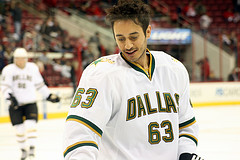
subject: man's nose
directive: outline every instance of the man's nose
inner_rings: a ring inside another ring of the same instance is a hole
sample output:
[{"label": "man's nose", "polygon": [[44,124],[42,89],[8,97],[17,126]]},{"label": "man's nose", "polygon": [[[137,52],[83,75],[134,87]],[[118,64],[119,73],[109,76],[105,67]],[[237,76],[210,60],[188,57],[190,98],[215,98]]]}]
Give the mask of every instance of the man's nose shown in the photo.
[{"label": "man's nose", "polygon": [[133,46],[133,44],[130,40],[126,40],[125,44],[125,48],[126,50],[130,50]]}]

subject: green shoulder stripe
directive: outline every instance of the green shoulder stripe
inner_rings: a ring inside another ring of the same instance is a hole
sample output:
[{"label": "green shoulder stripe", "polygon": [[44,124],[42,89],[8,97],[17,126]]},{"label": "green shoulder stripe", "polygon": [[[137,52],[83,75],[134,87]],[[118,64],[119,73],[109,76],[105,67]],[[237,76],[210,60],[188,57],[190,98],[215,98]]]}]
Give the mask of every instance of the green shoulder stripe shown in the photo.
[{"label": "green shoulder stripe", "polygon": [[94,132],[101,137],[102,137],[102,133],[103,133],[101,129],[91,122],[84,118],[76,115],[69,115],[66,120],[67,121],[75,121],[80,123],[84,125],[90,129]]},{"label": "green shoulder stripe", "polygon": [[84,146],[92,146],[98,149],[98,145],[93,141],[81,141],[83,142],[78,142],[68,147],[67,148],[64,152],[64,154],[63,152],[64,157],[70,152],[77,148]]},{"label": "green shoulder stripe", "polygon": [[193,118],[183,123],[179,124],[179,129],[182,129],[187,127],[190,126],[196,122],[195,117],[193,117]]},{"label": "green shoulder stripe", "polygon": [[192,135],[188,134],[182,134],[178,136],[180,137],[178,138],[184,137],[188,138],[194,141],[195,144],[198,145],[198,139]]}]

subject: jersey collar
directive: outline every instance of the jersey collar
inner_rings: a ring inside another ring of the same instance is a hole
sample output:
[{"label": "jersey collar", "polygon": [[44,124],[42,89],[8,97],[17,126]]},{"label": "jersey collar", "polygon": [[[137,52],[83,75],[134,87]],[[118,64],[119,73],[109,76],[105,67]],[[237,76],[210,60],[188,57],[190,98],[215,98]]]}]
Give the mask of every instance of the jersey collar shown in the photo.
[{"label": "jersey collar", "polygon": [[121,56],[126,62],[127,63],[134,69],[137,71],[141,72],[146,75],[149,79],[150,80],[152,79],[153,71],[154,73],[155,64],[155,60],[153,56],[150,52],[149,49],[146,49],[146,54],[148,54],[150,58],[149,61],[150,61],[149,63],[149,67],[148,71],[145,71],[139,64],[132,62],[128,61],[124,55],[123,56],[122,51],[120,54]]}]

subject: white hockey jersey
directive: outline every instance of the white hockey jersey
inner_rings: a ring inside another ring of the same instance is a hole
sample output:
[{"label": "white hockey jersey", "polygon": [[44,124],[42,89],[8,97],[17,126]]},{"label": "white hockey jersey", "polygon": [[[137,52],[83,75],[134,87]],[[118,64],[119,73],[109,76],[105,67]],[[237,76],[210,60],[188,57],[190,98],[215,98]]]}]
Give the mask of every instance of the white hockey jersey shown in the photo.
[{"label": "white hockey jersey", "polygon": [[5,98],[9,98],[9,93],[12,93],[15,97],[17,99],[18,103],[20,106],[25,104],[32,103],[36,102],[36,91],[39,91],[43,96],[43,98],[47,98],[49,96],[50,92],[46,85],[45,84],[42,77],[36,64],[31,62],[27,62],[25,68],[22,69],[18,67],[14,64],[10,64],[5,67],[4,68],[2,72],[1,89]]},{"label": "white hockey jersey", "polygon": [[179,155],[184,152],[193,153],[196,149],[198,132],[198,128],[190,101],[189,92],[189,76],[184,66],[177,60],[163,52],[152,51],[148,53],[150,57],[150,66],[148,72],[144,71],[141,67],[126,60],[122,54],[112,55],[100,58],[89,65],[83,73],[79,85],[72,102],[66,122],[64,137],[64,156],[66,160],[140,160],[144,160],[148,159],[155,160],[178,160]]}]

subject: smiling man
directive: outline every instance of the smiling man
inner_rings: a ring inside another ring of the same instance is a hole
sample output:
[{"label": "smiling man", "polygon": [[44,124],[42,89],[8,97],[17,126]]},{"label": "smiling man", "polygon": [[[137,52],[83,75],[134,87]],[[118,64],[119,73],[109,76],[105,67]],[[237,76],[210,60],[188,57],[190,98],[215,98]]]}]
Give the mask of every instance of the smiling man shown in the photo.
[{"label": "smiling man", "polygon": [[151,32],[151,26],[149,25],[146,31],[146,36],[144,33],[142,27],[136,24],[131,20],[117,20],[114,24],[114,28],[115,38],[118,46],[124,56],[130,61],[138,64],[145,69],[147,69],[149,65],[149,60],[147,55],[146,54],[147,40],[150,36]]},{"label": "smiling man", "polygon": [[90,64],[83,72],[79,85],[71,104],[66,122],[64,145],[64,156],[66,160],[147,160],[145,159],[157,160],[161,159],[168,160],[203,160],[195,154],[198,141],[198,128],[190,101],[189,90],[189,76],[184,66],[177,60],[163,52],[157,51],[149,51],[147,48],[147,39],[151,36],[150,15],[150,7],[139,0],[119,0],[118,4],[112,7],[107,10],[107,19],[111,24],[115,39],[118,46],[121,51],[120,54],[103,57]]}]

